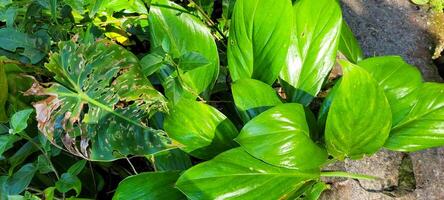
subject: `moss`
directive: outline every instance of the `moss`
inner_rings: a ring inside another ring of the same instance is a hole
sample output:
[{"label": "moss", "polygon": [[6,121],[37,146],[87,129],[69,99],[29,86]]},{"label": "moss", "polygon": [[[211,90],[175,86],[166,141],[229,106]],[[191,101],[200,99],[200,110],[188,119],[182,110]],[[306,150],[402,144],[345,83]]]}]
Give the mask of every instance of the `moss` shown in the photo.
[{"label": "moss", "polygon": [[433,56],[433,59],[438,59],[443,51],[444,51],[444,12],[437,12],[432,14],[431,13],[430,22],[430,30],[433,35],[434,36],[436,41],[436,45],[435,52]]}]

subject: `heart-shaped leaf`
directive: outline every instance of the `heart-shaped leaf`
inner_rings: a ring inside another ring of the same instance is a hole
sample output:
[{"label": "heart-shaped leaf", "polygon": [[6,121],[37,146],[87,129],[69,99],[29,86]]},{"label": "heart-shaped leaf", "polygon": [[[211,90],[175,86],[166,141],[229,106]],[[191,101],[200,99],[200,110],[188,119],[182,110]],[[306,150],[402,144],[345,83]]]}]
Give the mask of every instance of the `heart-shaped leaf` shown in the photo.
[{"label": "heart-shaped leaf", "polygon": [[389,104],[383,90],[368,72],[360,67],[345,61],[341,61],[343,72],[343,76],[340,82],[337,86],[327,117],[325,132],[325,142],[329,153],[338,159],[342,160],[347,157],[354,159],[360,158],[365,154],[371,154],[379,150],[383,145],[388,137],[391,125],[391,114]]},{"label": "heart-shaped leaf", "polygon": [[253,79],[240,79],[232,84],[232,91],[234,102],[242,120],[246,123],[247,122],[264,111],[271,107],[282,103],[275,91],[271,86],[260,81]]},{"label": "heart-shaped leaf", "polygon": [[235,140],[249,153],[255,157],[273,165],[290,168],[301,169],[307,169],[318,168],[327,160],[327,154],[325,150],[313,142],[310,137],[310,131],[306,121],[305,111],[301,104],[290,103],[276,106],[262,113],[247,123],[241,131],[239,135]]},{"label": "heart-shaped leaf", "polygon": [[232,140],[239,134],[233,123],[224,115],[216,109],[201,102],[199,102],[183,99],[173,107],[164,122],[164,128],[168,135],[185,146],[182,150],[196,157],[203,159],[209,159],[222,152],[236,146],[235,142]]},{"label": "heart-shaped leaf", "polygon": [[179,189],[190,199],[194,200],[201,199],[237,199],[248,200],[261,199],[265,197],[268,199],[284,199],[293,192],[299,189],[307,181],[319,178],[319,171],[303,171],[281,168],[267,164],[253,157],[240,148],[236,148],[221,154],[209,161],[197,165],[186,171],[179,179],[176,184]]},{"label": "heart-shaped leaf", "polygon": [[52,83],[48,89],[36,84],[26,93],[36,95],[48,95],[48,98],[34,104],[37,114],[38,127],[52,143],[57,144],[61,141],[70,153],[92,160],[113,160],[129,154],[136,155],[144,155],[167,149],[174,146],[166,136],[164,132],[147,127],[144,122],[149,115],[165,109],[165,102],[163,96],[153,88],[148,80],[142,76],[138,60],[133,54],[118,45],[103,41],[99,41],[93,44],[78,44],[71,41],[60,43],[60,52],[52,54],[49,62],[45,65],[48,70],[55,74],[56,83]]},{"label": "heart-shaped leaf", "polygon": [[293,10],[295,17],[289,53],[286,64],[280,74],[281,82],[287,94],[289,101],[301,103],[304,105],[308,105],[314,97],[318,94],[324,81],[328,75],[334,64],[338,47],[342,23],[342,16],[340,7],[337,1],[325,0],[319,0],[315,3],[311,0],[300,0],[295,3]]},{"label": "heart-shaped leaf", "polygon": [[272,1],[266,0],[237,0],[235,5],[231,22],[227,54],[229,68],[231,76],[234,81],[244,78],[251,78],[260,80],[268,84],[272,84],[276,79],[285,62],[287,55],[287,49],[289,45],[292,20],[291,0],[276,0]]}]

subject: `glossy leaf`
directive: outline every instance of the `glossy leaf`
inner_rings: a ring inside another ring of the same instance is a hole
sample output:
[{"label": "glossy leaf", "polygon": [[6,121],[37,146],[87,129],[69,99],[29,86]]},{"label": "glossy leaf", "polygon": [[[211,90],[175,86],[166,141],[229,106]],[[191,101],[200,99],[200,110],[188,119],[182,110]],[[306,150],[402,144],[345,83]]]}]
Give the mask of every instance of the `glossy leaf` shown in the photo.
[{"label": "glossy leaf", "polygon": [[120,182],[114,195],[112,200],[136,200],[140,199],[149,200],[154,200],[169,199],[174,200],[187,199],[178,189],[174,188],[176,180],[179,178],[180,173],[177,171],[171,171],[169,172],[148,172],[128,177],[121,182]]},{"label": "glossy leaf", "polygon": [[385,145],[385,147],[391,150],[402,151],[408,152],[421,150],[429,148],[444,146],[444,85],[440,83],[425,83],[417,89],[413,94],[416,98],[413,102],[413,104],[403,118],[395,125],[393,127],[391,131],[390,136]]},{"label": "glossy leaf", "polygon": [[156,171],[166,171],[181,170],[179,171],[185,170],[191,167],[192,163],[190,157],[186,153],[179,149],[174,149],[164,152],[160,152],[154,155],[153,156],[153,162]]},{"label": "glossy leaf", "polygon": [[188,71],[201,67],[203,67],[210,64],[210,63],[206,57],[205,58],[202,54],[195,52],[187,52],[179,58],[179,62],[178,64],[179,68],[184,69],[182,70]]},{"label": "glossy leaf", "polygon": [[32,109],[25,109],[27,110],[22,110],[18,112],[15,113],[11,118],[10,122],[11,128],[10,132],[11,134],[15,134],[19,133],[23,131],[27,128],[28,124],[28,120],[31,114],[34,110]]},{"label": "glossy leaf", "polygon": [[300,169],[311,169],[318,168],[326,161],[327,157],[326,151],[311,140],[309,128],[306,121],[305,111],[302,105],[293,103],[279,105],[262,113],[258,116],[247,123],[241,131],[239,135],[235,140],[249,153],[255,157],[273,165],[289,168]]},{"label": "glossy leaf", "polygon": [[231,86],[234,102],[239,113],[241,118],[245,123],[269,108],[282,103],[277,94],[275,90],[269,85],[257,80],[251,79],[240,79],[232,84]]},{"label": "glossy leaf", "polygon": [[239,199],[246,200],[261,199],[265,197],[268,199],[283,199],[294,191],[301,187],[306,181],[319,178],[319,171],[301,172],[303,171],[282,168],[273,166],[256,159],[244,151],[240,148],[236,148],[221,154],[209,161],[199,164],[188,170],[180,177],[176,184],[179,189],[191,200],[204,199]]},{"label": "glossy leaf", "polygon": [[5,68],[1,61],[0,59],[0,62],[0,103],[0,122],[6,122],[8,119],[5,108],[8,97],[8,86],[7,77],[5,72]]},{"label": "glossy leaf", "polygon": [[368,71],[384,90],[386,96],[390,104],[393,118],[392,126],[397,125],[400,120],[402,120],[414,104],[415,95],[411,95],[416,89],[422,85],[422,79],[421,74],[417,68],[408,64],[399,56],[385,56],[381,57],[377,57],[366,59],[357,64]]},{"label": "glossy leaf", "polygon": [[172,2],[165,0],[153,0],[150,10],[149,20],[150,24],[151,45],[152,49],[158,47],[163,46],[168,48],[163,48],[174,58],[178,58],[189,52],[197,52],[206,58],[210,64],[206,66],[194,69],[182,74],[181,77],[185,86],[194,97],[203,92],[211,88],[214,84],[217,78],[219,71],[219,58],[216,45],[209,29],[196,17],[186,13],[184,13],[174,9],[154,6],[154,4],[164,5],[176,8],[183,11],[185,9]]},{"label": "glossy leaf", "polygon": [[67,150],[74,154],[87,159],[104,161],[117,159],[129,154],[136,155],[146,155],[170,148],[175,145],[169,140],[164,132],[147,127],[143,122],[149,115],[166,109],[163,96],[153,88],[148,80],[142,76],[138,60],[134,55],[118,45],[101,40],[92,44],[76,44],[71,41],[59,44],[60,52],[52,54],[49,62],[44,66],[55,75],[56,82],[46,89],[36,84],[26,93],[36,95],[48,95],[48,98],[34,104],[37,114],[38,127],[52,143],[57,143],[60,137]]},{"label": "glossy leaf", "polygon": [[341,61],[343,72],[343,76],[331,103],[327,118],[325,132],[325,142],[329,153],[338,159],[342,160],[347,157],[354,159],[360,158],[366,154],[372,154],[379,150],[385,142],[390,131],[391,123],[391,114],[389,104],[383,90],[368,72],[361,68],[346,61]]},{"label": "glossy leaf", "polygon": [[164,128],[170,137],[184,145],[182,150],[196,157],[203,159],[209,159],[226,150],[237,146],[233,140],[238,134],[237,129],[229,119],[216,109],[203,103],[184,99],[174,106],[164,121]]},{"label": "glossy leaf", "polygon": [[295,3],[293,11],[295,16],[295,20],[288,57],[285,65],[280,74],[280,79],[290,101],[308,105],[318,93],[335,62],[339,41],[342,23],[341,9],[337,1],[325,0],[320,0],[315,3],[310,0],[300,0]]},{"label": "glossy leaf", "polygon": [[231,23],[227,53],[228,59],[228,64],[231,77],[234,81],[244,78],[251,78],[263,81],[268,84],[272,84],[277,78],[281,69],[285,63],[292,25],[292,13],[290,0],[277,0],[273,1],[265,0],[237,0],[234,7]]},{"label": "glossy leaf", "polygon": [[362,60],[364,56],[360,46],[352,31],[345,21],[343,21],[342,25],[340,38],[339,45],[338,47],[340,52],[351,62],[356,64],[358,62]]},{"label": "glossy leaf", "polygon": [[32,178],[33,178],[35,173],[37,170],[35,166],[31,163],[29,163],[23,166],[9,178],[7,183],[8,185],[8,194],[11,195],[17,195],[24,191],[28,186],[31,182]]},{"label": "glossy leaf", "polygon": [[28,58],[33,65],[43,59],[47,52],[42,51],[39,47],[36,39],[24,33],[18,31],[12,28],[0,28],[0,47],[8,51],[15,52],[19,48],[23,48],[23,52],[17,53]]}]

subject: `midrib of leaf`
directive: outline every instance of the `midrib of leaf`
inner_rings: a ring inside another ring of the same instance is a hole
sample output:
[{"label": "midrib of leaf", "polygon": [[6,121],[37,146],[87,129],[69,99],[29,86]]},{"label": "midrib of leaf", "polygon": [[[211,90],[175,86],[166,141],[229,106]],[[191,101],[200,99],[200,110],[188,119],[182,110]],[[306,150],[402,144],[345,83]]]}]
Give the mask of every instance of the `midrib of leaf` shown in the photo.
[{"label": "midrib of leaf", "polygon": [[[411,123],[412,123],[420,118],[421,118],[432,113],[436,111],[438,111],[443,108],[444,108],[444,106],[440,106],[435,109],[428,111],[422,114],[417,115],[417,116],[410,119],[406,121],[398,126],[395,127],[391,129],[391,132],[396,131],[394,130],[400,129],[405,126]],[[416,103],[414,107],[412,107],[412,110],[416,107],[417,103]]]}]

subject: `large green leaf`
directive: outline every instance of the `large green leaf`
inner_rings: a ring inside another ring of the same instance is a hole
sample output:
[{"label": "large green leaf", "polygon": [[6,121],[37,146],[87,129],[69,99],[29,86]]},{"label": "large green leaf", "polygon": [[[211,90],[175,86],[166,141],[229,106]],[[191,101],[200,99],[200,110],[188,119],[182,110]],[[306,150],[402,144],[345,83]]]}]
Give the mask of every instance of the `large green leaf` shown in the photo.
[{"label": "large green leaf", "polygon": [[128,177],[121,182],[120,182],[114,195],[112,200],[137,200],[141,199],[148,200],[160,200],[165,199],[174,200],[187,199],[179,190],[173,187],[180,174],[178,171],[172,171],[170,172],[148,172]]},{"label": "large green leaf", "polygon": [[232,91],[234,102],[242,120],[246,123],[247,122],[264,111],[271,107],[282,103],[275,91],[271,86],[260,81],[253,79],[240,79],[232,84]]},{"label": "large green leaf", "polygon": [[266,0],[237,0],[234,8],[231,22],[228,46],[227,52],[229,68],[231,76],[234,81],[244,78],[251,78],[260,80],[268,84],[272,84],[277,78],[281,69],[285,63],[292,25],[292,13],[290,0],[276,0],[272,1]]},{"label": "large green leaf", "polygon": [[9,195],[17,195],[24,191],[28,186],[31,182],[32,178],[33,178],[35,173],[37,170],[35,166],[31,163],[29,163],[23,166],[9,178],[7,182],[8,186],[8,191]]},{"label": "large green leaf", "polygon": [[68,151],[84,158],[94,160],[113,160],[129,154],[136,155],[142,155],[154,153],[174,146],[164,132],[146,126],[146,121],[149,115],[164,109],[166,104],[162,95],[153,88],[148,80],[142,76],[138,60],[133,54],[118,45],[105,41],[99,41],[92,44],[77,44],[70,41],[59,44],[60,52],[52,54],[49,62],[45,65],[48,70],[55,74],[56,83],[52,83],[49,88],[44,88],[36,84],[27,93],[37,95],[49,95],[50,97],[34,104],[37,114],[38,127],[53,144],[62,141]]},{"label": "large green leaf", "polygon": [[424,83],[413,94],[415,98],[412,102],[413,104],[403,118],[395,125],[393,127],[391,131],[390,136],[385,145],[385,147],[391,150],[402,151],[415,151],[435,147],[444,146],[444,85],[440,83]]},{"label": "large green leaf", "polygon": [[327,0],[319,0],[315,3],[311,0],[300,0],[295,3],[293,11],[295,16],[295,20],[287,62],[280,74],[281,82],[285,89],[288,97],[292,102],[296,102],[308,105],[315,96],[317,95],[330,71],[334,65],[340,36],[342,20],[341,10],[337,1]]},{"label": "large green leaf", "polygon": [[0,122],[4,122],[8,120],[5,109],[7,98],[8,100],[8,86],[7,77],[5,71],[4,64],[0,61],[0,102]]},{"label": "large green leaf", "polygon": [[309,128],[306,121],[305,111],[302,105],[293,103],[279,105],[262,113],[258,116],[247,123],[241,131],[239,135],[235,140],[249,153],[255,157],[273,165],[289,168],[302,169],[306,169],[319,168],[326,161],[327,157],[326,151],[311,140]]},{"label": "large green leaf", "polygon": [[343,21],[341,31],[339,46],[338,47],[340,52],[351,62],[356,63],[362,60],[364,56],[360,46],[352,31],[345,21]]},{"label": "large green leaf", "polygon": [[169,114],[164,121],[164,129],[168,134],[172,138],[184,145],[182,150],[196,157],[203,159],[209,159],[226,150],[236,146],[235,142],[232,140],[239,134],[233,123],[224,115],[216,109],[201,102],[192,101],[183,99],[173,107]]},{"label": "large green leaf", "polygon": [[383,90],[368,72],[360,67],[345,61],[341,61],[343,72],[343,76],[335,92],[327,117],[325,132],[325,142],[329,153],[338,159],[342,160],[347,157],[354,159],[360,158],[365,154],[371,154],[379,150],[383,145],[388,137],[391,125],[391,114],[389,104]]},{"label": "large green leaf", "polygon": [[[174,83],[174,85],[183,84],[186,90],[179,93],[191,93],[187,96],[195,97],[201,93],[210,89],[216,81],[219,71],[219,58],[215,42],[209,29],[197,18],[187,13],[177,11],[185,9],[174,3],[166,0],[153,0],[152,3],[164,5],[176,8],[179,10],[151,5],[149,20],[150,24],[151,44],[152,49],[163,46],[166,52],[174,58],[179,58],[185,54],[191,52],[197,52],[206,58],[209,63],[208,65],[190,70],[186,72],[181,71],[180,76],[182,83]],[[167,91],[176,87],[171,88],[166,86],[165,80],[163,84]],[[168,71],[167,75],[173,74],[173,72]],[[174,96],[167,95],[171,100]],[[180,98],[175,97],[176,100]]]},{"label": "large green leaf", "polygon": [[0,48],[13,52],[15,52],[18,48],[22,48],[24,50],[21,52],[17,52],[19,54],[24,56],[28,58],[33,65],[43,59],[46,55],[46,52],[39,47],[38,40],[26,34],[18,31],[12,28],[0,28]]},{"label": "large green leaf", "polygon": [[385,56],[381,57],[377,57],[366,59],[357,64],[368,71],[384,90],[386,96],[390,104],[393,118],[392,126],[395,126],[410,110],[415,102],[414,103],[415,96],[411,95],[416,89],[422,85],[422,78],[419,70],[415,67],[404,62],[402,58],[398,56]]},{"label": "large green leaf", "polygon": [[283,199],[303,185],[307,181],[319,178],[319,171],[309,171],[305,172],[297,170],[287,169],[273,166],[256,159],[244,151],[240,148],[236,148],[223,153],[219,155],[212,160],[199,164],[188,170],[180,177],[176,184],[179,189],[191,200],[204,199],[240,199],[244,200],[257,199]]}]

